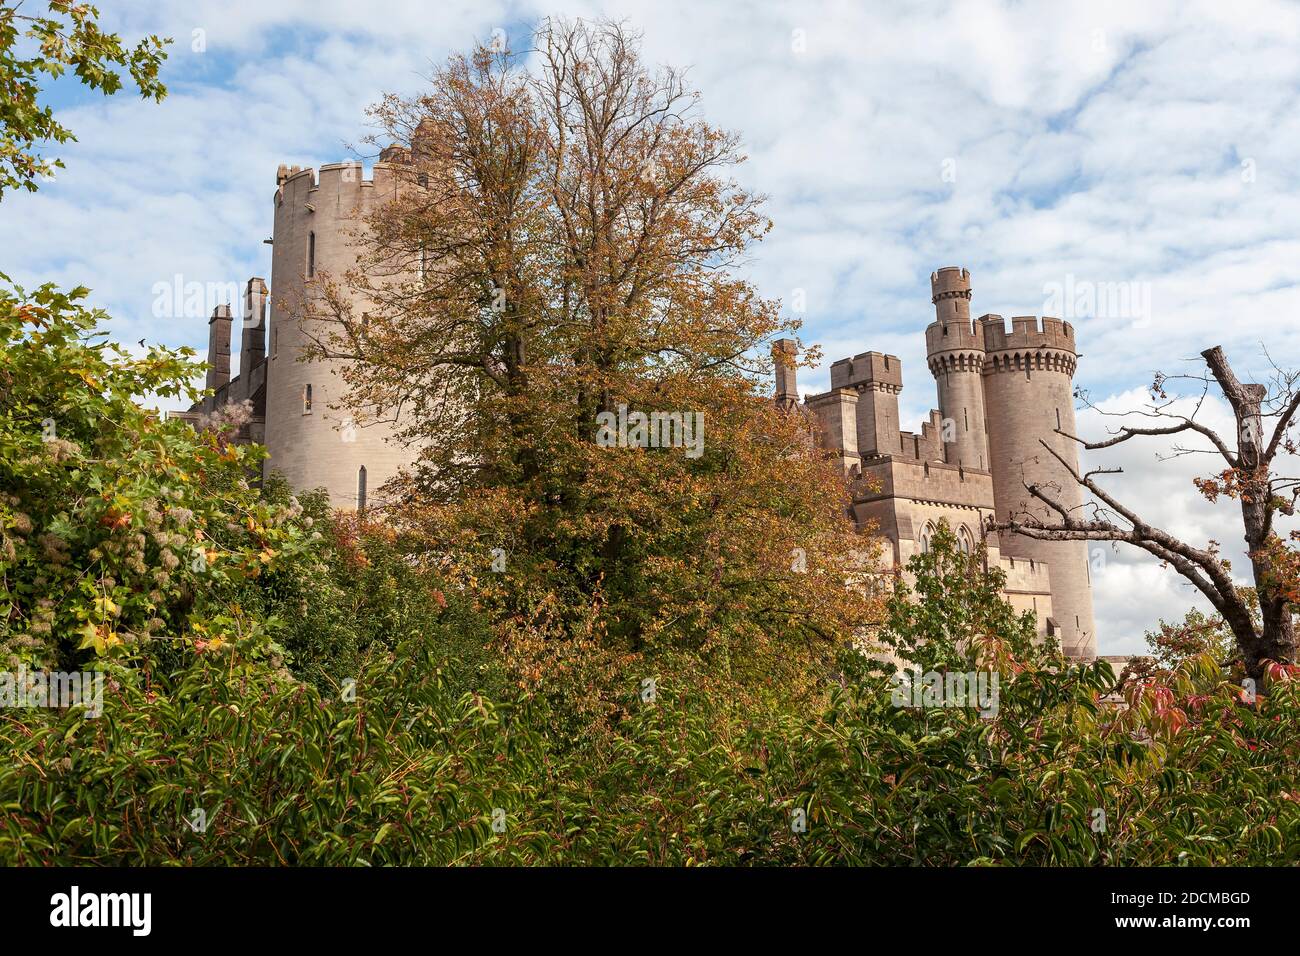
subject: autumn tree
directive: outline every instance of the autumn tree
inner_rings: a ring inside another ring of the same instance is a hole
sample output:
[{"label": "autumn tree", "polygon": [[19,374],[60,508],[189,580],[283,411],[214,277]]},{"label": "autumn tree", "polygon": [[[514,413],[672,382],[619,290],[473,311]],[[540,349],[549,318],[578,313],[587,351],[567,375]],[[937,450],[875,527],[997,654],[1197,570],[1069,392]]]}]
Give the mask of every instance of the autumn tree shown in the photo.
[{"label": "autumn tree", "polygon": [[[403,184],[357,236],[364,252],[353,274],[315,277],[302,318],[314,331],[313,357],[343,358],[354,408],[395,417],[401,437],[421,450],[414,470],[398,488],[401,520],[422,524],[476,571],[476,581],[515,621],[582,617],[581,628],[600,645],[638,653],[663,645],[703,654],[734,668],[753,666],[755,646],[778,638],[785,649],[760,657],[765,668],[798,670],[799,646],[829,653],[864,621],[863,601],[845,583],[844,555],[864,548],[846,516],[843,474],[813,450],[807,420],[776,408],[767,393],[769,339],[795,328],[737,270],[771,226],[758,197],[730,176],[744,159],[737,136],[707,124],[682,71],[642,63],[635,38],[617,24],[547,21],[534,38],[531,68],[511,50],[482,48],[451,59],[421,96],[385,98],[372,112]],[[657,415],[676,437],[656,447],[635,415]],[[602,421],[634,422],[625,443],[623,428],[601,431]]]},{"label": "autumn tree", "polygon": [[[1232,632],[1246,673],[1256,679],[1264,677],[1267,662],[1291,663],[1297,659],[1292,607],[1300,597],[1300,557],[1294,547],[1298,532],[1283,533],[1277,526],[1278,516],[1292,516],[1300,489],[1300,479],[1277,474],[1279,455],[1296,453],[1294,428],[1300,404],[1300,373],[1274,367],[1269,384],[1240,382],[1220,346],[1203,351],[1204,373],[1155,377],[1149,404],[1134,413],[1151,420],[1150,426],[1121,425],[1106,438],[1091,442],[1069,435],[1089,451],[1100,451],[1143,437],[1182,436],[1200,439],[1195,446],[1174,445],[1174,455],[1207,454],[1222,459],[1223,469],[1196,481],[1196,487],[1212,503],[1224,498],[1238,502],[1254,590],[1242,589],[1233,577],[1231,562],[1221,554],[1219,542],[1194,545],[1148,522],[1099,483],[1098,476],[1120,473],[1121,468],[1101,467],[1080,473],[1044,441],[1044,450],[1058,460],[1067,475],[1090,492],[1094,500],[1074,509],[1061,503],[1058,484],[1026,483],[1026,492],[1052,510],[1050,521],[1030,514],[1014,514],[994,527],[1045,540],[1092,540],[1124,542],[1156,556],[1191,582],[1207,599]],[[1212,388],[1221,394],[1234,414],[1235,434],[1224,436],[1203,422],[1202,411]],[[1190,410],[1168,389],[1173,381],[1193,382],[1196,390]]]}]

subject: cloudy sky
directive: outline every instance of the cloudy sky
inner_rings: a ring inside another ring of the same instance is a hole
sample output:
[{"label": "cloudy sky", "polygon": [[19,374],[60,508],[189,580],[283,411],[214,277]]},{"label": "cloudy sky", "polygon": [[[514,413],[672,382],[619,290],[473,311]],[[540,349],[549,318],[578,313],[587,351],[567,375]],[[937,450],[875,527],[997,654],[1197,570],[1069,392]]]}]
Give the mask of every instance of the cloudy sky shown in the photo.
[{"label": "cloudy sky", "polygon": [[[801,374],[804,391],[823,390],[832,360],[874,348],[902,357],[905,427],[916,427],[934,400],[921,331],[932,316],[927,277],[941,265],[964,265],[972,271],[974,314],[1058,314],[1074,321],[1082,354],[1076,381],[1111,411],[1140,405],[1154,370],[1189,371],[1202,348],[1223,344],[1244,380],[1267,371],[1263,345],[1281,365],[1300,365],[1300,10],[1294,2],[1159,2],[753,3],[662,0],[615,2],[451,0],[387,3],[286,0],[134,0],[129,4],[102,2],[107,27],[131,37],[154,32],[176,39],[163,74],[172,94],[160,106],[123,95],[108,99],[60,83],[50,100],[81,141],[63,151],[68,168],[36,195],[10,194],[0,209],[0,267],[21,283],[85,284],[113,315],[116,338],[205,347],[206,321],[155,315],[155,286],[175,278],[219,285],[269,273],[271,206],[278,163],[315,166],[352,157],[366,131],[363,109],[385,91],[415,93],[434,64],[500,29],[515,48],[526,47],[529,25],[548,14],[616,17],[643,31],[647,59],[689,68],[709,120],[742,133],[750,158],[739,177],[769,195],[775,230],[756,251],[751,273],[764,295],[805,302],[803,339],[823,346],[825,366]],[[1149,443],[1104,458],[1126,469],[1110,485],[1157,523],[1200,543],[1212,538],[1234,551],[1241,538],[1230,509],[1199,502],[1190,480],[1214,464],[1198,455],[1164,462]],[[1097,555],[1096,605],[1102,653],[1137,651],[1155,619],[1178,617],[1194,598],[1174,573],[1123,549]],[[1114,423],[1084,412],[1084,435],[1100,435]],[[1063,303],[1051,293],[1064,287],[1085,295]],[[1208,422],[1225,421],[1225,409],[1210,405]]]}]

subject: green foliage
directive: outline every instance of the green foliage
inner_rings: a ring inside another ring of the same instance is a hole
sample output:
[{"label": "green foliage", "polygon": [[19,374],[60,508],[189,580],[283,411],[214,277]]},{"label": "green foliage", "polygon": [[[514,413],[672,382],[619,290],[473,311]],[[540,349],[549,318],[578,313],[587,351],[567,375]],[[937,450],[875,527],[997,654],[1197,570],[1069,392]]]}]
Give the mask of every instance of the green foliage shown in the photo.
[{"label": "green foliage", "polygon": [[528,758],[513,759],[520,742],[515,729],[483,699],[449,694],[427,646],[405,647],[401,667],[389,655],[376,655],[357,676],[354,699],[323,699],[315,690],[257,663],[235,665],[196,654],[187,667],[167,675],[149,672],[142,686],[114,686],[108,719],[88,720],[75,713],[37,712],[18,735],[18,721],[7,721],[4,744],[10,758],[0,769],[4,814],[0,830],[0,859],[12,864],[103,863],[378,865],[419,860],[449,864],[488,840],[492,808],[516,808],[517,786],[504,771],[519,772]]},{"label": "green foliage", "polygon": [[33,293],[0,290],[0,651],[8,662],[73,670],[96,661],[127,661],[145,641],[185,641],[215,652],[232,645],[274,655],[275,647],[266,640],[269,621],[250,617],[223,598],[228,589],[308,550],[310,536],[280,508],[260,499],[244,480],[260,464],[262,450],[227,445],[221,434],[198,434],[184,422],[163,420],[137,403],[147,394],[173,400],[196,397],[187,384],[194,368],[184,351],[155,348],[135,359],[94,331],[102,315],[83,308],[84,288],[65,295],[47,284]]},{"label": "green foliage", "polygon": [[0,6],[0,83],[5,90],[0,102],[0,197],[9,188],[37,191],[36,177],[52,175],[54,169],[63,167],[62,160],[44,160],[37,151],[42,144],[75,141],[73,133],[57,121],[50,106],[39,105],[42,78],[56,79],[70,70],[83,85],[111,96],[122,88],[122,79],[115,67],[126,69],[143,97],[160,101],[167,93],[158,76],[169,40],[150,35],[131,49],[116,35],[100,30],[98,8],[71,0],[48,0],[47,16],[29,16],[20,14],[21,4]]},{"label": "green foliage", "polygon": [[256,616],[275,620],[274,636],[296,675],[327,694],[335,693],[343,681],[356,678],[369,651],[393,650],[401,641],[418,637],[434,642],[446,665],[448,679],[455,688],[495,694],[503,689],[499,666],[495,666],[486,625],[457,592],[450,591],[436,576],[413,561],[409,546],[384,525],[350,513],[333,512],[324,489],[294,495],[282,477],[273,474],[264,484],[261,500],[270,507],[282,509],[313,538],[315,546],[292,559],[279,561],[256,578],[234,583],[219,596]]},{"label": "green foliage", "polygon": [[1017,659],[1050,660],[1057,650],[1055,644],[1036,640],[1036,623],[1032,612],[1018,613],[1002,596],[1006,583],[1005,571],[988,564],[987,548],[982,544],[972,553],[963,553],[957,537],[945,522],[940,522],[928,550],[912,557],[906,567],[912,583],[902,578],[887,602],[886,615],[877,639],[898,657],[923,671],[955,669],[964,670],[976,665],[984,639],[995,638]]},{"label": "green foliage", "polygon": [[[548,714],[528,703],[501,707],[447,687],[432,643],[416,641],[373,655],[356,683],[356,700],[327,699],[257,663],[233,668],[199,654],[182,670],[113,690],[103,719],[31,710],[1,724],[0,737],[12,759],[0,767],[0,860],[9,863],[622,864],[1107,865],[1292,864],[1300,860],[1300,705],[1294,680],[1279,681],[1270,695],[1247,705],[1210,660],[1187,661],[1168,686],[1144,688],[1122,710],[1098,701],[1114,678],[1106,664],[1060,671],[1028,669],[1004,679],[999,710],[991,720],[960,709],[911,710],[892,706],[887,680],[855,672],[829,709],[811,720],[750,713],[686,687],[660,686],[652,701],[629,691],[628,712],[610,740],[558,755],[548,741]],[[195,832],[189,822],[200,807],[208,817],[206,832]]]}]

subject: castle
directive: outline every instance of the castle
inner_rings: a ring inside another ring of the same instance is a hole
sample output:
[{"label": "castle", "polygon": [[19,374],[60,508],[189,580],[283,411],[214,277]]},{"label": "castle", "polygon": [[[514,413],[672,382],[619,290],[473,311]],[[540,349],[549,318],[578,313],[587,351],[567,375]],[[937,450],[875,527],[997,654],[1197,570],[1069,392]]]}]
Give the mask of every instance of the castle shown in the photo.
[{"label": "castle", "polygon": [[[1028,514],[1049,518],[1046,506],[1028,493],[1027,484],[1042,484],[1068,509],[1082,506],[1080,486],[1042,446],[1044,440],[1077,470],[1074,409],[1072,383],[1077,359],[1073,326],[1055,318],[1015,317],[1009,332],[1002,316],[985,314],[975,323],[970,317],[971,284],[968,270],[948,266],[930,276],[936,319],[926,329],[927,360],[938,387],[938,407],[918,433],[900,430],[898,396],[903,386],[901,363],[893,356],[870,351],[832,363],[830,391],[808,397],[803,405],[818,418],[825,449],[840,460],[851,482],[853,514],[860,526],[873,525],[892,549],[892,563],[903,567],[913,555],[926,550],[939,522],[946,521],[966,552],[985,542],[989,561],[1006,572],[1005,598],[1018,610],[1034,612],[1040,634],[1054,637],[1069,657],[1095,658],[1096,640],[1086,543],[1044,540],[986,530],[989,520]],[[782,339],[775,344],[776,402],[791,408],[799,402],[793,365],[794,340]]]},{"label": "castle", "polygon": [[[1075,434],[1072,380],[1077,358],[1073,327],[1054,318],[1015,317],[1009,332],[1001,316],[970,317],[971,284],[968,271],[950,266],[931,275],[936,320],[925,330],[929,365],[938,385],[938,406],[918,434],[900,430],[898,398],[903,382],[898,358],[871,351],[833,363],[830,391],[808,397],[803,405],[819,421],[826,451],[841,460],[852,491],[852,512],[861,526],[872,524],[889,543],[896,566],[926,548],[937,524],[945,519],[968,551],[984,540],[990,560],[1007,574],[1006,597],[1017,609],[1033,611],[1042,634],[1053,636],[1070,657],[1095,657],[1096,643],[1086,546],[1081,542],[1042,541],[985,531],[989,518],[1045,509],[1026,492],[1025,483],[1052,482],[1067,506],[1081,505],[1080,488],[1039,443],[1044,440],[1077,468],[1076,443],[1059,433]],[[280,167],[275,194],[271,294],[262,278],[249,279],[244,295],[238,375],[231,377],[232,308],[218,305],[209,321],[207,396],[187,411],[170,414],[198,424],[226,405],[247,402],[252,412],[236,438],[267,446],[267,472],[279,472],[297,489],[325,487],[335,506],[362,509],[414,453],[393,440],[394,423],[353,421],[343,409],[342,360],[297,361],[313,330],[298,318],[300,306],[319,294],[311,281],[319,272],[340,276],[357,265],[356,229],[365,216],[409,180],[398,167],[410,159],[402,147],[388,147],[365,180],[360,163],[326,164],[318,170]],[[792,339],[776,342],[776,401],[789,408],[799,404],[793,365],[782,359],[794,351]]]}]

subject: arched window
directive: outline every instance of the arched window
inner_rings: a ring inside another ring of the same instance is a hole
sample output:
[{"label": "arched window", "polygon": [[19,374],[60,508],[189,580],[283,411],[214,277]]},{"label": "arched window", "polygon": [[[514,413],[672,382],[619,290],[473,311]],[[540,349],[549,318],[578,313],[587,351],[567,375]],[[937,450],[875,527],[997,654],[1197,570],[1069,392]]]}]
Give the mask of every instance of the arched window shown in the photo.
[{"label": "arched window", "polygon": [[929,553],[931,546],[934,530],[930,524],[927,524],[923,530],[920,540],[920,544],[921,554]]},{"label": "arched window", "polygon": [[308,384],[304,386],[302,395],[303,407],[303,415],[311,414],[313,398],[312,395],[312,386]]},{"label": "arched window", "polygon": [[315,272],[316,258],[316,239],[314,231],[309,232],[308,243],[307,272],[308,279],[313,277]]},{"label": "arched window", "polygon": [[357,482],[357,498],[359,511],[364,511],[366,507],[367,495],[367,468],[363,465],[359,468]]},{"label": "arched window", "polygon": [[968,555],[972,554],[974,549],[973,540],[970,531],[966,526],[962,526],[959,530],[958,535],[958,541],[959,549],[963,554]]}]

